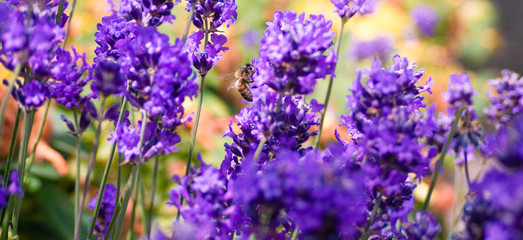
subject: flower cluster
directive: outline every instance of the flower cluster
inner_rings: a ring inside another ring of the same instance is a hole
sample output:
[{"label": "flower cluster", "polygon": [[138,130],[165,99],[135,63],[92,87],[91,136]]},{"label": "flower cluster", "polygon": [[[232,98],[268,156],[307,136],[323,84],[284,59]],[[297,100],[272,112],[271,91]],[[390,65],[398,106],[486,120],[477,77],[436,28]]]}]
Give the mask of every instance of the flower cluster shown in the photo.
[{"label": "flower cluster", "polygon": [[9,178],[9,183],[4,185],[2,180],[0,178],[0,184],[1,182],[2,186],[0,186],[0,209],[2,209],[6,207],[8,203],[8,200],[11,195],[17,195],[23,197],[24,193],[20,183],[19,178],[18,171],[13,169],[10,173]]},{"label": "flower cluster", "polygon": [[[100,207],[98,216],[94,230],[95,238],[96,240],[100,240],[104,239],[104,237],[107,231],[112,217],[115,209],[115,201],[117,193],[116,187],[112,184],[107,184],[105,187],[105,191],[101,197],[102,199]],[[91,200],[88,206],[91,210],[95,209],[98,196]]]},{"label": "flower cluster", "polygon": [[263,86],[253,90],[258,98],[255,99],[252,106],[243,108],[240,113],[236,116],[236,122],[241,131],[240,133],[234,133],[232,126],[233,122],[231,121],[227,130],[223,136],[228,136],[234,141],[230,144],[226,143],[225,146],[226,155],[221,167],[224,174],[236,176],[241,170],[239,165],[243,159],[254,154],[261,140],[265,138],[266,140],[258,160],[258,164],[262,165],[269,161],[275,154],[279,148],[284,148],[303,153],[312,149],[302,147],[302,144],[306,142],[310,137],[316,135],[316,132],[311,132],[310,128],[318,124],[319,118],[314,114],[321,110],[315,100],[312,101],[317,105],[310,105],[305,103],[301,97],[287,96],[283,96],[279,94],[268,90],[268,86]]},{"label": "flower cluster", "polygon": [[330,29],[332,25],[332,21],[326,21],[323,15],[312,15],[306,19],[304,13],[298,15],[292,11],[287,11],[283,12],[275,12],[273,22],[267,22],[267,27],[265,31],[265,36],[261,41],[259,50],[260,60],[254,63],[257,72],[256,79],[257,85],[267,85],[272,89],[283,94],[308,94],[312,92],[316,83],[316,79],[323,78],[327,75],[334,74],[334,67],[336,63],[336,57],[333,51],[330,51],[328,55],[326,53],[333,44],[332,39],[335,34]]},{"label": "flower cluster", "polygon": [[[37,80],[32,80],[22,85],[21,81],[17,81],[19,88],[15,89],[11,94],[14,99],[18,102],[20,108],[26,111],[36,111],[37,108],[43,104],[45,100],[49,97],[49,91],[47,87]],[[7,87],[8,82],[4,79],[4,83]]]},{"label": "flower cluster", "polygon": [[349,52],[349,57],[359,61],[370,58],[378,57],[379,59],[384,60],[388,58],[392,51],[393,45],[393,39],[388,36],[379,36],[375,38],[367,41],[354,41],[351,45]]},{"label": "flower cluster", "polygon": [[488,81],[495,91],[489,92],[489,98],[491,105],[485,111],[497,129],[509,122],[512,116],[522,112],[523,110],[523,77],[521,77],[516,73],[506,69],[501,72],[502,76],[499,78]]},{"label": "flower cluster", "polygon": [[439,22],[439,16],[437,12],[430,5],[424,4],[420,4],[414,8],[411,13],[411,17],[414,22],[422,35],[429,37],[434,35],[436,26]]},{"label": "flower cluster", "polygon": [[[224,24],[228,27],[236,22],[237,16],[237,6],[234,0],[224,0],[220,1],[212,0],[188,0],[186,7],[186,11],[190,11],[194,4],[194,15],[192,21],[193,24],[198,30],[191,34],[187,40],[187,46],[192,56],[194,67],[199,71],[200,75],[206,75],[209,70],[223,57],[219,52],[224,52],[229,49],[223,45],[228,41],[225,35],[219,34],[220,30],[217,29]],[[202,44],[202,40],[204,40],[203,50],[200,49],[200,45]]]},{"label": "flower cluster", "polygon": [[364,72],[369,78],[364,86],[361,82],[363,73],[359,73],[351,90],[352,94],[348,98],[348,107],[352,112],[342,115],[342,125],[347,127],[353,142],[346,142],[340,139],[340,135],[336,133],[340,141],[354,151],[354,161],[361,163],[368,179],[365,184],[370,194],[369,209],[373,209],[376,205],[382,210],[371,224],[371,228],[378,232],[390,223],[391,231],[396,235],[401,235],[393,228],[398,220],[406,220],[406,216],[413,209],[413,201],[412,192],[416,186],[409,174],[415,174],[416,178],[420,179],[430,173],[430,161],[437,153],[437,148],[428,145],[428,140],[434,135],[433,118],[423,116],[421,108],[425,107],[421,93],[430,90],[431,80],[427,80],[427,85],[421,86],[416,85],[423,74],[422,70],[414,71],[415,64],[409,64],[408,59],[396,55],[393,59],[394,65],[383,69],[379,60],[374,61],[371,68]]},{"label": "flower cluster", "polygon": [[443,94],[446,101],[454,107],[454,108],[465,107],[472,105],[473,101],[472,97],[475,95],[472,84],[467,73],[463,73],[461,74],[453,74],[450,76],[449,91]]},{"label": "flower cluster", "polygon": [[338,14],[342,19],[345,18],[350,18],[354,16],[355,14],[359,13],[362,15],[370,13],[372,13],[374,9],[376,2],[376,0],[331,0],[335,7],[335,11],[334,12]]}]

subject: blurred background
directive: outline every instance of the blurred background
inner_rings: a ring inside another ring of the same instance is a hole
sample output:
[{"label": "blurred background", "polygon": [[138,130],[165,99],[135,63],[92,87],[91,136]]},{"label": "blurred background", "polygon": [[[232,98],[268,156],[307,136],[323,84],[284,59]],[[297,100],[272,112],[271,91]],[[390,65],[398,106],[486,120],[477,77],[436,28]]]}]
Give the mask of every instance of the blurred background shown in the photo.
[{"label": "blurred background", "polygon": [[[433,94],[426,96],[429,104],[436,104],[439,111],[447,109],[441,95],[447,88],[449,74],[468,72],[476,89],[475,104],[479,113],[487,103],[488,80],[499,76],[501,69],[506,68],[523,73],[523,29],[521,29],[523,1],[505,0],[380,0],[373,14],[351,18],[344,30],[334,90],[326,116],[322,145],[335,140],[333,133],[335,129],[343,133],[347,130],[339,126],[339,116],[345,112],[346,96],[357,71],[367,68],[376,56],[387,64],[391,64],[391,57],[396,54],[407,57],[425,71],[423,83],[431,76],[434,83]],[[338,16],[333,13],[334,6],[327,0],[238,0],[238,22],[224,31],[228,38],[228,51],[207,78],[200,128],[197,137],[196,151],[200,152],[204,161],[219,167],[224,155],[223,144],[231,140],[222,137],[223,132],[233,117],[244,105],[238,91],[226,89],[234,79],[224,79],[220,77],[232,72],[258,55],[259,43],[263,36],[266,21],[271,21],[274,11],[292,10],[308,14],[322,14],[333,21],[332,31],[337,33],[340,25]],[[71,112],[59,105],[52,105],[43,138],[36,152],[38,162],[34,165],[24,199],[20,226],[23,239],[71,239],[73,232],[73,204],[74,180],[77,173],[69,166],[75,166],[74,137],[68,134],[65,124],[60,119],[61,115],[72,116]],[[169,200],[169,190],[174,186],[172,175],[183,175],[188,152],[192,124],[178,128],[183,141],[178,144],[179,152],[162,158],[160,165],[160,176],[156,193],[154,225],[169,229],[177,209],[166,204]],[[443,224],[444,237],[451,227],[464,198],[466,188],[460,166],[454,171],[453,156],[449,156],[446,162],[444,175],[438,185],[430,207]],[[94,36],[101,18],[109,14],[105,9],[108,5],[103,1],[78,0],[71,27],[67,49],[72,44],[78,51],[87,53],[88,61],[92,62],[95,47]],[[88,201],[95,196],[110,149],[106,140],[113,126],[107,122],[102,133],[102,141],[96,161]],[[185,2],[174,7],[174,13],[177,17],[173,25],[162,25],[160,30],[171,37],[171,41],[181,36],[188,13],[184,11]],[[5,160],[12,132],[8,130],[14,121],[16,112],[16,104],[11,102],[5,119],[6,129],[2,135],[0,159]],[[82,135],[82,159],[83,169],[87,169],[87,162],[94,135],[94,125]],[[143,168],[145,196],[149,194],[151,184],[152,164],[145,164]],[[314,98],[323,103],[328,81],[319,81],[316,92],[308,100]],[[423,24],[419,24],[417,14],[424,16],[432,14],[435,28],[431,31],[423,28]],[[424,200],[428,186],[424,181],[418,187],[415,195],[418,200]],[[483,161],[476,159],[471,164],[473,178],[482,169]],[[195,112],[196,102],[186,101],[187,112]],[[138,221],[132,229],[139,234],[144,230]],[[8,78],[10,73],[0,68],[0,79]],[[87,209],[84,220],[86,225],[92,212]],[[34,125],[40,124],[42,113],[38,113]],[[114,183],[116,173],[113,169],[109,181]],[[457,208],[453,206],[454,199],[458,201]],[[129,172],[129,166],[124,166],[124,171]],[[33,138],[38,127],[34,127]]]}]

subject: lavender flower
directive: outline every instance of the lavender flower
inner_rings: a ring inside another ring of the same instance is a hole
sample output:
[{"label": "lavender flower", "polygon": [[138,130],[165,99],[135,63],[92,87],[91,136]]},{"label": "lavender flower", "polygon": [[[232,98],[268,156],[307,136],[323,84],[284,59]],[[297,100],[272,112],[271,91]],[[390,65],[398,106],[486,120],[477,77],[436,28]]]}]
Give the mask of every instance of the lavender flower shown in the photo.
[{"label": "lavender flower", "polygon": [[106,97],[110,95],[118,95],[122,93],[126,82],[125,77],[121,74],[120,69],[120,65],[110,60],[99,60],[94,66],[94,80],[91,85],[91,88],[93,92],[93,97],[99,98],[101,95]]},{"label": "lavender flower", "polygon": [[[25,196],[24,195],[23,189],[20,183],[19,178],[18,171],[16,170],[12,170],[9,176],[9,183],[6,187],[0,186],[0,208],[4,208],[7,206],[9,197],[16,194],[17,195],[21,197]],[[0,179],[0,182],[3,186],[3,180]]]},{"label": "lavender flower", "polygon": [[484,150],[488,152],[487,156],[493,156],[505,167],[512,170],[523,169],[523,149],[520,147],[523,142],[523,115],[519,114],[514,116],[512,120],[504,127],[499,129],[496,134],[487,135],[485,138],[485,142]]},{"label": "lavender flower", "polygon": [[[198,229],[198,233],[194,236],[199,236],[199,239],[228,239],[235,229],[235,225],[230,217],[230,212],[234,210],[230,197],[226,195],[228,180],[215,168],[202,162],[200,156],[198,156],[202,164],[198,171],[193,170],[189,176],[184,176],[182,179],[177,176],[174,177],[175,182],[179,183],[179,186],[170,192],[171,204],[177,207],[184,219],[186,223],[191,225]],[[188,205],[182,206],[180,200],[181,195],[186,201]]]},{"label": "lavender flower", "polygon": [[[51,74],[54,80],[48,83],[51,96],[60,104],[66,107],[66,108],[75,109],[81,105],[87,100],[85,96],[81,96],[84,87],[92,78],[92,68],[86,61],[85,53],[81,55],[77,53],[73,46],[73,58],[70,53],[60,48],[57,49],[55,58],[52,62]],[[82,67],[77,64],[78,60],[82,60]],[[84,73],[88,73],[85,76]]]},{"label": "lavender flower", "polygon": [[[19,88],[14,90],[11,94],[18,103],[20,107],[25,111],[36,111],[37,108],[42,105],[49,95],[49,91],[47,87],[37,80],[32,80],[22,85],[21,81],[17,81]],[[8,83],[5,79],[3,84],[8,85]]]},{"label": "lavender flower", "polygon": [[379,36],[375,38],[367,41],[355,41],[353,42],[349,51],[349,56],[355,60],[359,61],[370,58],[377,57],[382,60],[387,59],[392,51],[393,45],[393,39],[388,36]]},{"label": "lavender flower", "polygon": [[[414,71],[415,64],[409,64],[408,59],[396,55],[393,59],[394,65],[387,68],[381,68],[381,62],[376,59],[370,68],[364,72],[369,78],[366,82],[366,87],[361,84],[362,73],[360,72],[351,90],[352,95],[348,96],[348,107],[352,112],[341,116],[342,125],[347,126],[353,142],[345,142],[336,134],[342,143],[354,152],[351,156],[355,156],[352,161],[359,163],[365,161],[361,167],[366,173],[365,185],[370,193],[370,197],[367,207],[370,212],[379,203],[378,207],[382,209],[370,226],[378,233],[388,225],[394,226],[398,220],[405,221],[408,213],[413,209],[413,201],[412,192],[416,186],[409,174],[414,173],[418,179],[430,173],[430,161],[437,153],[437,148],[428,145],[436,130],[433,125],[434,121],[433,117],[426,117],[420,112],[425,106],[421,92],[430,91],[430,78],[425,86],[415,86],[423,74],[422,70]],[[391,234],[400,235],[393,226]]]},{"label": "lavender flower", "polygon": [[414,21],[419,30],[423,35],[428,37],[433,36],[436,27],[439,22],[439,16],[437,12],[430,5],[424,4],[419,4],[412,10],[411,15],[412,20]]},{"label": "lavender flower", "polygon": [[[359,236],[358,226],[362,226],[366,218],[365,195],[361,174],[358,169],[353,169],[347,166],[343,157],[334,155],[322,159],[315,153],[311,152],[302,157],[294,151],[282,150],[267,166],[260,170],[255,162],[246,159],[242,164],[245,170],[234,183],[234,196],[244,220],[245,233],[253,232],[261,238],[273,238],[292,231],[295,225],[300,228],[300,235],[304,238],[324,239],[347,238],[355,238]],[[275,230],[280,224],[284,230],[281,234]],[[282,211],[283,209],[287,214],[283,216]]]},{"label": "lavender flower", "polygon": [[265,31],[265,36],[261,41],[259,54],[261,59],[254,63],[257,72],[255,81],[260,85],[266,85],[278,92],[288,94],[308,94],[312,92],[317,78],[323,78],[327,75],[334,74],[334,66],[336,62],[336,58],[333,50],[326,54],[326,52],[333,44],[332,39],[335,34],[330,29],[332,25],[332,21],[326,21],[323,15],[312,15],[305,20],[305,14],[298,15],[292,11],[275,12],[273,22],[267,22],[267,28]]},{"label": "lavender flower", "polygon": [[133,39],[135,34],[132,34],[138,26],[135,22],[128,22],[124,17],[119,17],[115,14],[111,15],[102,18],[102,23],[97,24],[97,28],[99,32],[95,32],[95,40],[98,45],[95,51],[96,56],[95,62],[97,62],[101,59],[106,59],[111,58],[117,60],[120,55],[118,47],[125,43],[129,39]]},{"label": "lavender flower", "polygon": [[408,222],[403,224],[408,239],[422,239],[426,240],[435,239],[441,231],[441,227],[436,220],[433,215],[429,212],[419,211],[414,214],[414,222]]},{"label": "lavender flower", "polygon": [[334,12],[338,14],[341,18],[350,18],[354,16],[355,14],[359,13],[362,15],[369,14],[367,13],[372,13],[376,4],[376,0],[332,0],[330,1],[334,4],[335,8]]},{"label": "lavender flower", "polygon": [[470,81],[468,74],[464,73],[460,74],[454,74],[450,75],[449,91],[443,94],[445,100],[455,108],[464,107],[472,105],[473,101],[472,97],[476,94],[473,89],[472,83]]},{"label": "lavender flower", "polygon": [[136,22],[139,26],[146,26],[155,27],[160,25],[166,22],[171,23],[176,17],[170,13],[176,4],[180,3],[180,0],[171,1],[169,0],[122,0],[119,7],[120,8],[116,9],[113,2],[109,0],[109,9],[120,18],[125,18],[128,22],[132,21]]},{"label": "lavender flower", "polygon": [[[116,187],[112,184],[107,184],[104,191],[100,207],[98,216],[94,230],[94,235],[96,240],[103,240],[108,228],[115,209]],[[91,210],[95,209],[98,196],[91,200],[88,206]]]},{"label": "lavender flower", "polygon": [[53,50],[54,46],[63,39],[64,33],[54,22],[54,18],[51,18],[52,15],[47,15],[43,13],[39,15],[35,13],[32,14],[32,19],[28,20],[24,12],[18,11],[13,11],[8,15],[9,22],[1,35],[2,48],[0,54],[4,56],[0,60],[7,69],[13,70],[17,64],[28,65],[35,74],[43,77],[48,76],[50,68],[50,61],[51,57],[49,53]]},{"label": "lavender flower", "polygon": [[[190,35],[187,40],[187,44],[189,51],[192,55],[194,67],[199,71],[200,75],[206,75],[209,70],[223,57],[218,53],[227,51],[229,49],[223,45],[227,42],[227,38],[223,35],[217,34],[220,32],[219,27],[224,24],[228,27],[236,22],[237,16],[237,6],[234,0],[223,0],[221,1],[209,0],[188,0],[185,10],[189,12],[194,1],[195,7],[194,15],[192,21],[193,25],[199,30]],[[203,50],[200,50],[201,41],[205,38]],[[203,36],[210,33],[210,38]]]},{"label": "lavender flower", "polygon": [[518,74],[506,69],[502,71],[502,77],[489,81],[490,84],[495,90],[488,92],[489,98],[491,103],[488,108],[484,110],[491,120],[496,128],[498,129],[508,123],[513,116],[523,111],[523,78]]},{"label": "lavender flower", "polygon": [[[317,125],[319,120],[313,112],[308,112],[311,110],[311,106],[305,103],[300,97],[284,96],[274,92],[269,91],[267,86],[263,86],[253,90],[255,96],[260,96],[254,100],[252,106],[243,108],[240,113],[236,116],[236,121],[241,130],[241,133],[235,133],[232,129],[232,120],[223,136],[227,136],[234,140],[232,144],[225,143],[226,153],[225,160],[222,162],[221,169],[225,175],[235,175],[241,171],[239,164],[246,156],[254,154],[258,145],[263,137],[267,139],[258,161],[260,165],[264,165],[270,158],[274,156],[278,149],[282,147],[303,153],[312,149],[301,147],[306,141],[317,133],[309,131],[312,126]],[[322,109],[317,107],[316,112]]]}]

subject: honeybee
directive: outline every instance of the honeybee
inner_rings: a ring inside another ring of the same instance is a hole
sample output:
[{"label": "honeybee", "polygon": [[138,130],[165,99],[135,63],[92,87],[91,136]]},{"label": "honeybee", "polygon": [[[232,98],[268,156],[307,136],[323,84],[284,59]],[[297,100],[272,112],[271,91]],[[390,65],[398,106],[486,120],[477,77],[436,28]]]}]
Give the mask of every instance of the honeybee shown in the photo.
[{"label": "honeybee", "polygon": [[253,83],[252,75],[256,72],[252,65],[248,62],[246,65],[239,68],[234,74],[234,75],[237,79],[229,86],[228,90],[234,87],[235,87],[243,98],[247,101],[252,102],[253,98],[253,96],[250,90],[249,85]]}]

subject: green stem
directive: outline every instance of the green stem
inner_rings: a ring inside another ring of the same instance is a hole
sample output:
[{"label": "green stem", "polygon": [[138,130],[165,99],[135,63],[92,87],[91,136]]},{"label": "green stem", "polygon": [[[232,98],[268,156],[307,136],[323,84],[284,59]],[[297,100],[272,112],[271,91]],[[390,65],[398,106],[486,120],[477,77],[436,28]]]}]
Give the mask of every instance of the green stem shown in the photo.
[{"label": "green stem", "polygon": [[76,4],[76,0],[73,0],[72,2],[71,9],[69,14],[69,18],[67,23],[65,37],[64,35],[64,40],[62,44],[62,48],[66,48],[65,47],[68,37],[69,31],[70,31],[70,27],[72,19]]},{"label": "green stem", "polygon": [[[75,229],[76,231],[78,225],[82,223],[78,221],[79,210],[80,202],[80,188],[81,166],[81,137],[79,133],[78,132],[80,128],[80,125],[78,120],[77,111],[74,111],[75,128],[76,134],[75,132],[76,142],[76,160],[75,193],[75,209],[74,207],[75,212],[74,217],[75,215]],[[76,233],[73,234],[76,235]]]},{"label": "green stem", "polygon": [[[104,171],[100,185],[99,194],[99,196],[103,196],[103,195],[107,181],[108,175],[109,175],[110,167],[112,163],[117,144],[115,141],[112,145],[109,157],[105,167]],[[98,217],[100,207],[102,199],[101,197],[98,197],[97,200],[91,221],[90,227],[88,232],[87,239],[91,239],[95,226],[97,217]],[[123,119],[127,102],[127,98],[124,98],[122,104],[116,128],[118,130],[119,126]],[[119,188],[117,191],[116,198],[118,198],[119,194]],[[82,205],[83,207],[83,202]]]},{"label": "green stem", "polygon": [[143,173],[139,179],[139,184],[138,182],[140,193],[139,198],[139,202],[142,212],[142,222],[144,225],[144,229],[147,237],[145,239],[149,240],[148,239],[150,238],[147,235],[148,232],[150,232],[150,230],[147,225],[148,219],[147,213],[147,209],[145,203],[145,192],[143,178]]},{"label": "green stem", "polygon": [[9,151],[5,170],[4,175],[4,186],[6,187],[8,184],[11,169],[12,161],[14,153],[14,148],[15,148],[18,130],[19,125],[21,116],[22,113],[20,108],[18,108],[15,123],[13,130],[13,134],[11,139]]},{"label": "green stem", "polygon": [[[333,82],[335,74],[331,74],[326,95],[324,104],[324,108],[322,110],[318,132],[318,134],[315,141],[314,149],[318,149],[322,132],[323,132],[323,125],[328,105],[330,98],[330,96],[332,89]],[[338,34],[335,48],[336,54],[336,58],[339,59],[339,54],[341,43],[343,33],[343,29],[345,25],[348,20],[347,18],[340,18],[341,25]],[[334,68],[333,72],[335,73],[337,62],[334,66]]]},{"label": "green stem", "polygon": [[367,236],[369,232],[369,229],[375,218],[377,213],[378,208],[379,210],[379,206],[381,203],[381,196],[382,195],[378,194],[376,199],[374,200],[376,201],[374,206],[370,217],[360,238],[360,240],[364,240],[367,239]]},{"label": "green stem", "polygon": [[[127,208],[131,193],[133,189],[136,185],[138,181],[137,173],[140,168],[143,156],[142,148],[145,140],[145,132],[147,121],[147,114],[145,110],[142,110],[142,118],[140,140],[137,148],[142,152],[138,160],[137,165],[133,166],[133,169],[128,184],[130,183],[129,187],[125,190],[125,195],[119,202],[120,208],[118,208],[120,221],[116,223],[115,235],[115,239],[120,239],[120,237]],[[116,210],[111,221],[112,222],[116,222]],[[108,230],[106,237],[111,233]]]},{"label": "green stem", "polygon": [[[133,239],[134,235],[134,230],[133,232],[135,219],[136,213],[136,208],[138,196],[138,188],[140,184],[138,184],[134,186],[133,205],[133,207],[131,216],[128,238],[126,239],[130,240]],[[138,176],[139,174],[138,178],[140,178],[141,174],[139,171]]]},{"label": "green stem", "polygon": [[33,148],[32,153],[31,153],[27,169],[27,173],[28,173],[24,180],[24,184],[26,184],[28,180],[32,166],[34,161],[37,148],[40,141],[48,114],[50,106],[51,99],[48,99],[46,105],[43,117],[39,126],[36,139]]},{"label": "green stem", "polygon": [[2,220],[2,231],[0,237],[1,240],[6,240],[8,237],[9,227],[10,219],[12,215],[14,209],[15,195],[11,195],[9,198],[8,203],[7,210]]},{"label": "green stem", "polygon": [[182,42],[185,44],[188,34],[190,26],[192,22],[192,19],[194,15],[194,13],[196,1],[192,1],[192,3],[190,11],[186,24],[184,28],[184,31],[182,37]]},{"label": "green stem", "polygon": [[18,63],[14,70],[12,78],[4,94],[0,107],[0,119],[2,119],[2,121],[0,121],[0,137],[2,133],[2,126],[3,128],[5,109],[6,109],[9,97],[14,88],[15,84],[15,82],[20,73],[22,67],[22,63]]},{"label": "green stem", "polygon": [[[30,137],[32,124],[32,120],[34,116],[34,111],[30,112],[26,112],[24,115],[22,134],[22,142],[21,149],[19,154],[18,167],[19,180],[21,184],[25,174],[25,165],[27,153],[27,149],[28,143]],[[17,235],[18,222],[19,218],[19,214],[21,206],[21,197],[17,195],[15,197],[14,214],[12,218],[13,226],[13,236]]]},{"label": "green stem", "polygon": [[63,13],[64,8],[65,0],[61,0],[59,4],[56,20],[56,25],[60,25]]},{"label": "green stem", "polygon": [[458,123],[463,111],[463,108],[461,108],[457,110],[452,124],[451,129],[447,138],[445,144],[438,160],[437,163],[436,169],[433,176],[428,193],[423,206],[423,211],[427,210],[429,205],[431,196],[436,184],[437,179],[444,162],[444,158],[449,148],[450,144],[451,141],[454,136]]},{"label": "green stem", "polygon": [[[103,121],[106,97],[102,97],[101,103],[100,110],[98,114],[98,126],[97,126],[94,140],[91,154],[89,159],[87,172],[84,183],[84,188],[82,194],[81,203],[79,207],[79,213],[77,217],[77,221],[78,225],[75,228],[75,234],[74,239],[77,240],[80,238],[81,226],[81,220],[83,216],[84,207],[90,182],[90,176],[93,168],[97,153],[99,145],[99,140],[101,132],[101,126]],[[102,196],[103,192],[102,194],[101,190],[99,196]],[[93,218],[93,221],[96,221],[96,218]],[[97,198],[101,200],[101,197]],[[92,238],[87,238],[90,239]]]},{"label": "green stem", "polygon": [[149,229],[146,233],[147,238],[145,239],[150,239],[150,235],[152,222],[153,217],[154,207],[155,194],[157,183],[157,177],[159,169],[159,155],[156,155],[155,160],[153,173],[152,182],[152,186],[150,198],[150,204],[149,211],[147,215],[147,218],[146,229]]},{"label": "green stem", "polygon": [[257,161],[257,160],[259,157],[263,149],[265,142],[266,144],[267,138],[265,137],[263,137],[259,143],[256,150],[255,154],[253,158],[253,161]]},{"label": "green stem", "polygon": [[296,240],[298,236],[299,232],[299,227],[298,229],[297,225],[293,232],[291,239],[292,240]]},{"label": "green stem", "polygon": [[467,151],[468,150],[464,149],[464,168],[466,179],[468,185],[469,191],[470,193],[470,188],[471,186],[469,174],[468,168],[468,164]]}]

